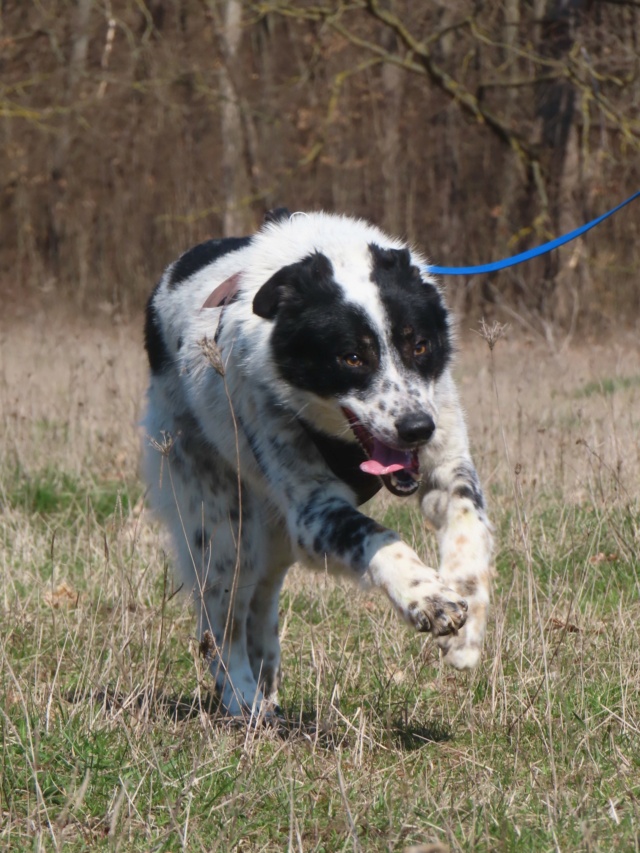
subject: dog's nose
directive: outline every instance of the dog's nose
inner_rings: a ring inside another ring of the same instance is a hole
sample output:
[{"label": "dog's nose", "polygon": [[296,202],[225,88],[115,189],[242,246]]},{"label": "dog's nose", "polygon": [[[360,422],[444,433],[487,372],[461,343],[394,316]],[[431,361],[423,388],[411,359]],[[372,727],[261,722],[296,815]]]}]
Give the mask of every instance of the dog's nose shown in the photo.
[{"label": "dog's nose", "polygon": [[395,424],[399,438],[404,442],[411,444],[417,444],[426,443],[432,436],[435,429],[435,422],[429,414],[422,412],[406,415],[396,420]]}]

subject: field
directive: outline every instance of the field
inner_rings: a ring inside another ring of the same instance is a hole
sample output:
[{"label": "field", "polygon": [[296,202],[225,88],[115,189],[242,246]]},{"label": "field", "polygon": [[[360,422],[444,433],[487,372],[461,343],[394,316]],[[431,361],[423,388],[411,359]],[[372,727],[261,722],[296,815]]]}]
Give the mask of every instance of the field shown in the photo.
[{"label": "field", "polygon": [[[146,371],[138,325],[91,325],[38,315],[0,328],[0,850],[355,851],[493,851],[630,851],[640,849],[640,355],[636,336],[555,348],[510,328],[491,350],[481,335],[465,330],[457,369],[479,470],[486,488],[497,545],[497,579],[483,664],[471,675],[443,668],[431,644],[400,624],[381,595],[296,568],[290,573],[282,603],[285,726],[246,730],[216,716],[187,601],[173,589],[161,532],[146,512],[137,472],[139,438],[137,428]],[[374,503],[368,510],[402,532],[428,560],[435,561],[435,545],[413,505],[390,499]]]}]

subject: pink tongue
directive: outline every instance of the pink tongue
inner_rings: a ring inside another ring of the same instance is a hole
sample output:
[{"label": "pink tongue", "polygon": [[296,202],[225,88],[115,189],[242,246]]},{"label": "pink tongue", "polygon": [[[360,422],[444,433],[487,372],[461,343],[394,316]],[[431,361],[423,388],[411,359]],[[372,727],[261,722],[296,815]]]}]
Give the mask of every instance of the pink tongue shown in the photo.
[{"label": "pink tongue", "polygon": [[378,476],[389,474],[404,469],[412,469],[412,458],[411,453],[395,450],[385,445],[374,437],[374,443],[371,458],[360,464],[360,469],[364,472]]}]

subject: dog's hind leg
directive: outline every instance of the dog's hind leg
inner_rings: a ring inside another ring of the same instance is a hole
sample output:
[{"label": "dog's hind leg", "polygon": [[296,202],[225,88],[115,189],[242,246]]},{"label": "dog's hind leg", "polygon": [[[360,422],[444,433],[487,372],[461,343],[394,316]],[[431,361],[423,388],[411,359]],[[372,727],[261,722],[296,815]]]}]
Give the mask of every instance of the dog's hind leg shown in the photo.
[{"label": "dog's hind leg", "polygon": [[154,449],[147,449],[146,470],[152,505],[170,530],[174,546],[178,579],[193,596],[200,639],[209,631],[213,642],[204,644],[211,661],[210,666],[222,704],[229,714],[238,716],[259,710],[264,699],[251,665],[247,643],[247,624],[251,599],[259,579],[264,577],[267,560],[267,543],[261,511],[244,491],[239,495],[237,474],[210,447],[184,433],[179,433],[160,461],[153,458]]},{"label": "dog's hind leg", "polygon": [[251,596],[262,573],[264,558],[261,552],[264,546],[256,535],[255,526],[248,509],[243,509],[242,529],[229,517],[215,525],[210,517],[211,527],[203,532],[197,528],[195,536],[202,538],[202,547],[196,550],[200,560],[194,593],[200,637],[209,630],[215,643],[210,667],[222,704],[229,714],[237,716],[260,710],[264,698],[251,664],[248,630]]},{"label": "dog's hind leg", "polygon": [[253,673],[261,688],[264,695],[276,706],[278,701],[277,694],[280,678],[279,602],[282,584],[287,571],[293,560],[290,543],[285,530],[278,526],[270,525],[268,550],[269,562],[265,569],[264,576],[258,580],[252,594],[247,625],[247,645]]}]

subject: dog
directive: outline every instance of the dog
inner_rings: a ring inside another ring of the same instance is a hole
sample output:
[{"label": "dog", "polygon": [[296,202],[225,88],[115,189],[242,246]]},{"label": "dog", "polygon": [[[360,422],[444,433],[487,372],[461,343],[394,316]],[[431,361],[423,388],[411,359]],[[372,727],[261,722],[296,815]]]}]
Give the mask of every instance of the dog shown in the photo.
[{"label": "dog", "polygon": [[[362,220],[324,213],[292,214],[283,208],[270,212],[254,236],[211,240],[192,248],[167,268],[146,305],[145,339],[151,373],[144,426],[143,468],[152,507],[170,531],[180,581],[195,597],[199,635],[209,642],[211,669],[223,708],[233,717],[277,712],[280,657],[278,614],[279,593],[288,568],[296,561],[379,586],[403,619],[419,631],[433,634],[446,662],[461,670],[475,666],[481,653],[490,593],[492,541],[483,495],[470,453],[464,418],[451,371],[454,346],[451,319],[441,291],[419,253]],[[441,559],[438,571],[427,566],[401,538],[357,509],[383,487],[402,498],[417,493],[426,521],[437,531]]]}]

